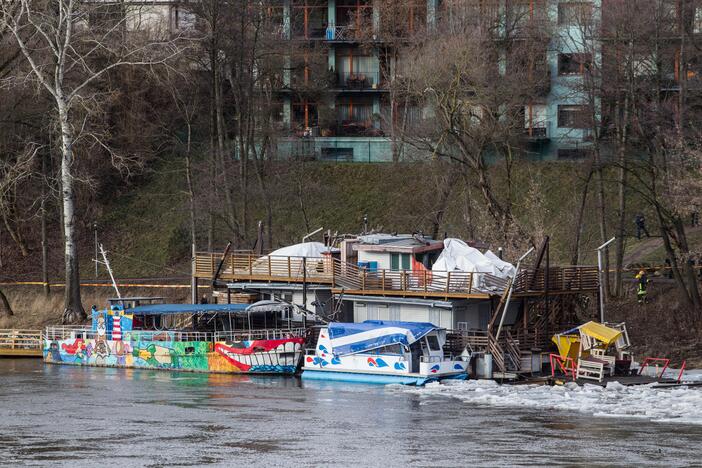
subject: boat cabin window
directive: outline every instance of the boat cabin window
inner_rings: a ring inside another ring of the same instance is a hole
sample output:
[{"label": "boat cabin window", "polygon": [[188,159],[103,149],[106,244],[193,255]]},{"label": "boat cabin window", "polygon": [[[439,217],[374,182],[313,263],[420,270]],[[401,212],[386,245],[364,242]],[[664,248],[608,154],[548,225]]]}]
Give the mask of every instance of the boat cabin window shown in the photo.
[{"label": "boat cabin window", "polygon": [[367,351],[366,354],[403,354],[402,345],[398,344],[395,344],[382,347]]},{"label": "boat cabin window", "polygon": [[436,335],[428,335],[426,338],[428,343],[429,349],[432,351],[440,351],[441,347],[439,343],[438,338]]}]

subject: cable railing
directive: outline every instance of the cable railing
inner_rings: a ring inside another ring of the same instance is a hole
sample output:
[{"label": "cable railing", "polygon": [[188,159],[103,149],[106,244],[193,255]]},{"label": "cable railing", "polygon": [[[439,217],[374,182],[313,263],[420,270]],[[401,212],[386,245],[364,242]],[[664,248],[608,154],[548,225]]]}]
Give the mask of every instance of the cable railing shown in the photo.
[{"label": "cable railing", "polygon": [[268,329],[244,331],[226,331],[216,332],[214,335],[214,340],[218,342],[221,341],[242,341],[265,340],[279,340],[293,338],[304,338],[306,335],[306,328],[286,328],[281,329]]},{"label": "cable railing", "polygon": [[[120,338],[122,341],[145,342],[175,341],[184,342],[204,342],[268,340],[277,340],[289,338],[304,338],[306,328],[292,328],[249,330],[236,330],[211,332],[171,330],[137,330],[123,331]],[[50,341],[99,339],[112,340],[112,332],[99,333],[89,327],[55,326],[57,327],[47,327],[45,331],[45,338]]]}]

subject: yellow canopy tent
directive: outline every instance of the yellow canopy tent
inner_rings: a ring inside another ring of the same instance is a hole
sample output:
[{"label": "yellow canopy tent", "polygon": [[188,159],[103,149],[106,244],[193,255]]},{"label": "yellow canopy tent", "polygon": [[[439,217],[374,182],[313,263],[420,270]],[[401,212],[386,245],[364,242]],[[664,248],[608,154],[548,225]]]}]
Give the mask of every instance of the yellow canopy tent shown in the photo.
[{"label": "yellow canopy tent", "polygon": [[583,350],[588,350],[594,347],[599,347],[606,348],[617,341],[622,332],[593,321],[590,321],[576,328],[563,333],[554,335],[552,340],[558,348],[560,356],[564,358],[569,357],[577,360],[579,355],[582,342],[587,341],[589,345]]},{"label": "yellow canopy tent", "polygon": [[599,341],[606,347],[610,346],[612,344],[621,336],[621,331],[614,329],[593,321],[590,321],[580,326],[579,329],[581,333],[586,335]]}]

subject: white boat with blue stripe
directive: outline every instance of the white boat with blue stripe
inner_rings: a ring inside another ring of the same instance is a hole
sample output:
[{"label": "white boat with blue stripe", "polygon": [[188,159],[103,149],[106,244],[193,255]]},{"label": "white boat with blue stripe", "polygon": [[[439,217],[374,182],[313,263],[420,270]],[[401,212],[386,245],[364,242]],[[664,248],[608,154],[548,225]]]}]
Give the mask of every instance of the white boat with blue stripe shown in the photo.
[{"label": "white boat with blue stripe", "polygon": [[366,383],[419,385],[444,379],[463,379],[467,378],[468,360],[461,357],[446,356],[443,349],[446,341],[446,330],[429,323],[368,320],[360,323],[331,323],[320,328],[316,348],[307,351],[304,360],[302,378],[308,380],[342,381]]}]

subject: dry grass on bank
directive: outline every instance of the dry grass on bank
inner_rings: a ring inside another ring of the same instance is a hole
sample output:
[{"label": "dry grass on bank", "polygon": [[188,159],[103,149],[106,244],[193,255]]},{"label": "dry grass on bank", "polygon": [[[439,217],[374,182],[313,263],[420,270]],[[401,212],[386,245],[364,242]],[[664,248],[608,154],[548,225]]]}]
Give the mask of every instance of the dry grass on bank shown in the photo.
[{"label": "dry grass on bank", "polygon": [[[3,290],[7,297],[14,312],[14,316],[8,317],[0,317],[0,328],[12,328],[37,329],[52,324],[60,324],[63,308],[63,290],[59,288],[53,288],[49,296],[44,295],[42,286],[19,285],[17,286],[4,286]],[[189,300],[189,288],[119,288],[123,296],[153,296],[164,297],[167,302],[185,302]],[[82,292],[83,306],[88,312],[93,304],[101,308],[107,304],[107,299],[115,296],[114,289],[105,287],[83,287]]]}]

